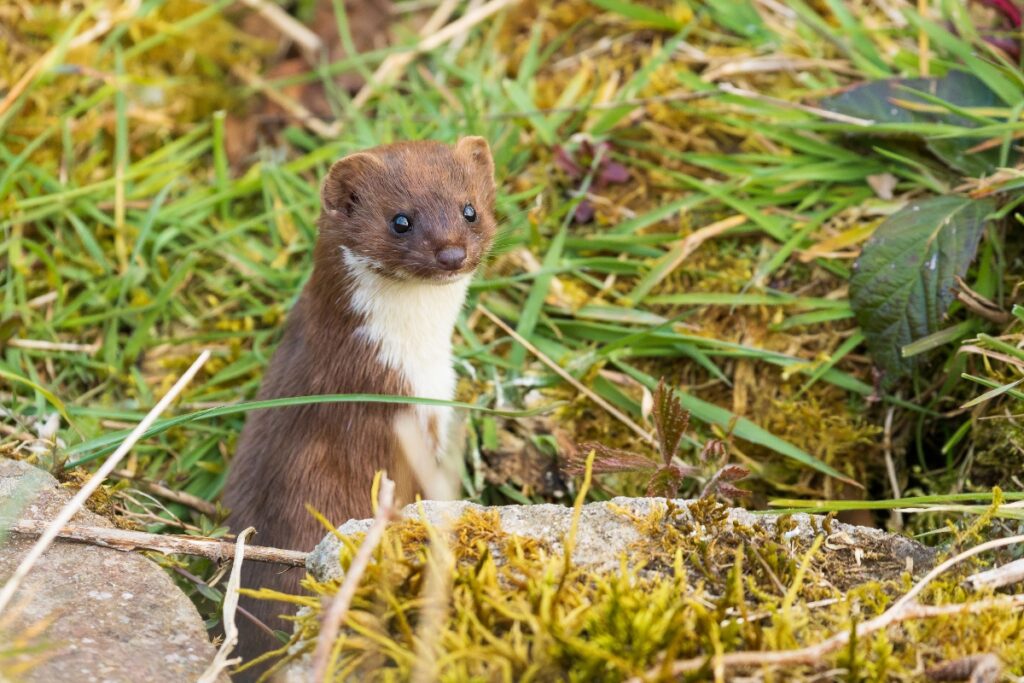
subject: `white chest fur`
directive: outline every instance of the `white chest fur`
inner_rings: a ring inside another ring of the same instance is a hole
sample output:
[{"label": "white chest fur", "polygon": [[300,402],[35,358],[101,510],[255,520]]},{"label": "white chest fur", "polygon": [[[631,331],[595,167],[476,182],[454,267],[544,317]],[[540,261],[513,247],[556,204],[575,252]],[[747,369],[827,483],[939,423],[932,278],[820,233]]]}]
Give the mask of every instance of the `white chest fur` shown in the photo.
[{"label": "white chest fur", "polygon": [[[446,284],[433,284],[387,278],[373,271],[365,260],[347,249],[343,249],[344,260],[355,281],[349,305],[365,316],[365,322],[356,332],[379,346],[379,359],[386,366],[399,372],[410,386],[412,396],[448,400],[453,399],[456,378],[452,363],[451,339],[456,320],[464,302],[470,275]],[[424,432],[425,444],[431,441],[428,428],[431,417],[436,418],[438,441],[431,444],[431,450],[439,454],[444,448],[452,409],[416,405],[415,410]]]}]

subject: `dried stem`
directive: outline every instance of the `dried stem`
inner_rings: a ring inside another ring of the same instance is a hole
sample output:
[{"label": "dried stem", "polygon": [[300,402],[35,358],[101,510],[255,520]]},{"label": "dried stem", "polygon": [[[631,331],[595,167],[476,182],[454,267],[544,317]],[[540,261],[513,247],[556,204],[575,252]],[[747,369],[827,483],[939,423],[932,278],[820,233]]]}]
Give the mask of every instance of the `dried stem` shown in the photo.
[{"label": "dried stem", "polygon": [[52,342],[43,340],[39,340],[16,338],[11,338],[7,343],[10,347],[32,350],[64,352],[84,353],[91,356],[95,355],[101,347],[100,339],[92,343],[88,344],[65,342]]},{"label": "dried stem", "polygon": [[248,527],[239,534],[236,541],[233,564],[223,603],[223,620],[225,637],[213,660],[196,683],[214,683],[225,669],[240,662],[241,658],[227,659],[237,644],[238,640],[238,631],[235,622],[235,616],[238,605],[241,572],[245,551],[244,544],[248,537],[255,532],[255,527]]},{"label": "dried stem", "polygon": [[265,0],[242,0],[242,2],[257,12],[268,22],[273,25],[282,33],[299,45],[307,62],[315,66],[317,58],[323,53],[324,46],[321,37],[294,18],[279,6]]},{"label": "dried stem", "polygon": [[394,501],[395,483],[385,476],[381,482],[378,507],[372,523],[346,573],[343,582],[324,613],[313,657],[313,672],[310,680],[318,683],[326,680],[331,653],[341,625],[345,618],[362,576],[366,569],[374,551],[382,538],[388,522],[395,514]]},{"label": "dried stem", "polygon": [[[893,422],[895,407],[890,407],[885,415],[884,427],[883,448],[887,473],[892,491],[892,498],[900,498],[902,494],[893,456]],[[890,517],[895,530],[901,530],[903,526],[903,513],[898,510],[891,510]]]},{"label": "dried stem", "polygon": [[59,534],[61,530],[81,508],[87,500],[99,487],[157,418],[181,392],[210,357],[210,351],[203,351],[194,363],[178,380],[161,400],[149,412],[108,459],[101,466],[70,501],[64,506],[23,559],[0,591],[0,614],[6,608],[20,585],[31,569]]},{"label": "dried stem", "polygon": [[315,134],[326,139],[336,137],[340,129],[336,130],[334,126],[329,126],[299,102],[269,84],[259,75],[237,62],[231,68],[233,73],[250,87],[261,92],[282,108],[291,116]]},{"label": "dried stem", "polygon": [[868,127],[874,125],[874,121],[858,117],[854,117],[820,108],[789,101],[773,97],[738,87],[728,83],[719,84],[719,90],[724,93],[768,103],[785,108],[801,111],[817,116],[821,118],[863,127]]},{"label": "dried stem", "polygon": [[[400,71],[410,63],[415,56],[417,52],[407,52],[389,55],[376,69],[369,80],[365,83],[353,99],[353,104],[357,109],[362,107],[377,88],[388,85]],[[419,32],[421,42],[425,40],[444,26],[459,4],[456,0],[443,0],[422,27]]]},{"label": "dried stem", "polygon": [[451,535],[451,520],[445,520],[439,529],[432,528],[426,521],[426,516],[421,507],[421,515],[428,530],[430,542],[425,581],[421,596],[423,607],[416,631],[415,646],[415,663],[410,679],[413,683],[430,683],[438,679],[436,669],[438,652],[437,643],[442,632],[450,600],[452,552],[447,540]]},{"label": "dried stem", "polygon": [[[459,476],[450,465],[452,459],[443,454],[440,464],[435,454],[423,443],[423,432],[417,419],[412,413],[396,418],[394,425],[404,463],[427,498],[433,500],[454,500],[458,498],[460,483]],[[400,482],[402,478],[395,476]]]},{"label": "dried stem", "polygon": [[[213,587],[217,582],[216,574],[210,581],[206,581],[179,566],[171,565],[169,568],[177,574],[197,586]],[[269,636],[276,638],[275,631],[254,615],[243,607],[237,606],[237,613],[243,616]]]},{"label": "dried stem", "polygon": [[[672,257],[669,264],[661,269],[659,275],[649,284],[648,291],[668,277],[694,252],[706,241],[722,234],[731,229],[741,226],[749,220],[745,214],[739,214],[717,221],[699,229],[673,245],[669,253]],[[633,305],[640,302],[628,302]]]}]

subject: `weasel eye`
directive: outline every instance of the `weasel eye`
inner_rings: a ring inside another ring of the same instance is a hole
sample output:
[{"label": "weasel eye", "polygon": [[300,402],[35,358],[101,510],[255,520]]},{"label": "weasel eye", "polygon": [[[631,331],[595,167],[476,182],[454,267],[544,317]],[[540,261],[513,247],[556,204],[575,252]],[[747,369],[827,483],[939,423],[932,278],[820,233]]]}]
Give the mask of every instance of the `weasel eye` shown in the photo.
[{"label": "weasel eye", "polygon": [[471,223],[476,221],[477,216],[476,212],[472,204],[467,204],[463,208],[462,212],[465,219],[466,220]]},{"label": "weasel eye", "polygon": [[411,219],[405,214],[399,213],[394,216],[391,221],[391,228],[394,233],[399,234],[404,234],[410,231],[412,227]]}]

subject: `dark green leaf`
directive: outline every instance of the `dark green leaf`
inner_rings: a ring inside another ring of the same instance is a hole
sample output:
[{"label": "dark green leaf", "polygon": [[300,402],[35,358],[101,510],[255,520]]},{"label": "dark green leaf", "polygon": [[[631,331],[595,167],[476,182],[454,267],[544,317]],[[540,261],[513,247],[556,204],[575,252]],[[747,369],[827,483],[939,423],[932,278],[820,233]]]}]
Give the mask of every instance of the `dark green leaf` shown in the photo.
[{"label": "dark green leaf", "polygon": [[974,257],[987,215],[995,208],[993,202],[950,196],[930,198],[913,203],[884,221],[865,245],[850,283],[851,306],[864,333],[868,348],[876,365],[884,371],[884,384],[888,385],[915,367],[917,357],[905,358],[901,356],[901,348],[940,329],[954,296],[952,288],[957,276],[963,276]]},{"label": "dark green leaf", "polygon": [[[1001,100],[983,81],[969,73],[953,71],[941,78],[884,79],[855,86],[837,95],[824,99],[821,103],[824,108],[835,112],[888,124],[938,123],[972,128],[978,126],[978,121],[963,115],[962,109],[978,107],[997,108],[1005,106]],[[967,151],[980,141],[973,138],[931,138],[925,140],[930,151],[950,166],[968,175],[982,175],[995,169],[999,162],[999,149],[971,153]],[[901,106],[905,103],[913,103],[941,109],[943,111],[919,111]],[[867,128],[866,133],[874,135],[878,132]],[[948,108],[941,106],[940,101],[947,104]]]}]

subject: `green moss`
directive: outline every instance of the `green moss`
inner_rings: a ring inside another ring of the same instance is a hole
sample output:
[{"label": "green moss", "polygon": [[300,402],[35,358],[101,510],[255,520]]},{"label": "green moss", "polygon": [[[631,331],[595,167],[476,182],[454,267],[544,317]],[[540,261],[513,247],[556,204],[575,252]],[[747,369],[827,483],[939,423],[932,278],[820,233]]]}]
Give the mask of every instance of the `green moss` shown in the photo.
[{"label": "green moss", "polygon": [[[726,508],[709,498],[681,507],[670,503],[641,518],[626,511],[642,538],[621,557],[618,569],[601,573],[566,562],[561,549],[502,532],[496,511],[467,513],[447,531],[452,551],[444,573],[447,595],[424,595],[432,554],[429,538],[440,538],[423,520],[408,519],[392,524],[363,578],[333,655],[333,680],[401,681],[411,679],[415,666],[434,661],[430,680],[617,681],[643,674],[664,661],[744,650],[781,650],[812,644],[880,614],[913,583],[907,570],[871,564],[883,548],[861,545],[862,567],[827,521],[814,538],[790,533],[798,524],[788,517],[755,527],[727,523]],[[1024,670],[1024,634],[1020,615],[996,610],[903,623],[854,643],[818,663],[774,672],[778,680],[808,680],[834,669],[850,680],[919,680],[926,665],[976,653],[996,653],[1015,673]],[[292,600],[309,608],[296,618],[297,632],[277,663],[281,667],[314,649],[321,607],[318,597]],[[952,571],[931,585],[922,597],[922,604],[961,603],[973,598],[961,586],[962,575]],[[418,630],[429,604],[446,604],[439,626],[425,633]],[[309,578],[305,586],[321,599],[336,593],[338,581],[322,583]],[[361,539],[353,537],[342,543],[339,560],[343,568],[351,562]],[[691,676],[696,681],[711,675],[707,668]]]}]

